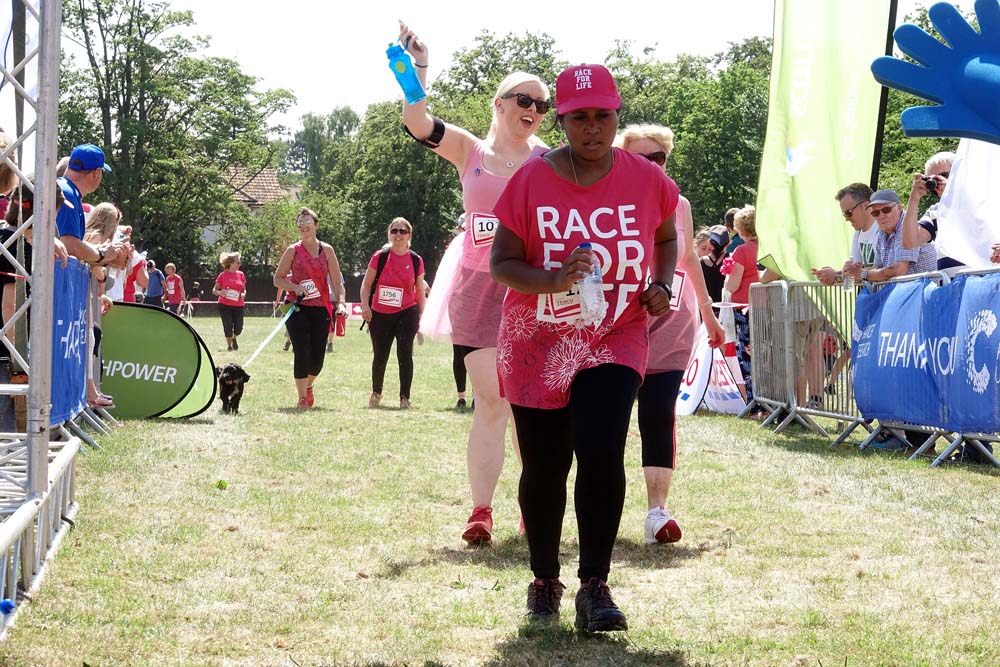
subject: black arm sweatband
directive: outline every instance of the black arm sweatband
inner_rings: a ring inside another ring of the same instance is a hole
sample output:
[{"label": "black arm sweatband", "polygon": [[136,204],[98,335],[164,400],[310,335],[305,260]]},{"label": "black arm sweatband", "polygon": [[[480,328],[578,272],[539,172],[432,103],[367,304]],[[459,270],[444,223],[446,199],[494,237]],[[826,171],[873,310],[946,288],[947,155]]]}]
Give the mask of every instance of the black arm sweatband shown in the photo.
[{"label": "black arm sweatband", "polygon": [[405,124],[403,126],[405,132],[412,138],[419,143],[430,148],[435,149],[438,147],[444,135],[445,127],[444,121],[437,116],[432,117],[433,123],[433,128],[431,133],[426,139],[422,140],[416,138]]}]

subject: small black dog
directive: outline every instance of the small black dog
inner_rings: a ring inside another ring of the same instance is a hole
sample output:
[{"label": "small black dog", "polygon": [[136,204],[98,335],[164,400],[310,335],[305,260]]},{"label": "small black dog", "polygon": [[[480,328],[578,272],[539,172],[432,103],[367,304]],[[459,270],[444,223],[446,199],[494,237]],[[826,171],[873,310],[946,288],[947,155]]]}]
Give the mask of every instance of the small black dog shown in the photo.
[{"label": "small black dog", "polygon": [[222,401],[222,413],[238,415],[240,402],[244,389],[244,384],[250,380],[250,376],[239,364],[231,363],[223,367],[215,367],[219,388],[219,395]]}]

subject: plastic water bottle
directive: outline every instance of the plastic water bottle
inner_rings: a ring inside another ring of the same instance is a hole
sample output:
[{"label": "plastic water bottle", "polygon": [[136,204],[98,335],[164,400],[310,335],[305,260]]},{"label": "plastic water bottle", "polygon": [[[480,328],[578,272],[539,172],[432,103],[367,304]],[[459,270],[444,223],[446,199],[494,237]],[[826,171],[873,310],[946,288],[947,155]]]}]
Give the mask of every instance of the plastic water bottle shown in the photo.
[{"label": "plastic water bottle", "polygon": [[[602,273],[599,263],[595,261],[591,274],[577,283],[581,308],[581,319],[584,325],[599,325],[603,320],[607,310],[607,304],[602,286],[603,282]],[[591,243],[582,243],[579,247],[585,249],[592,250]]]},{"label": "plastic water bottle", "polygon": [[389,62],[389,66],[402,90],[408,104],[414,104],[425,98],[425,92],[414,69],[410,58],[399,44],[391,44],[386,52]]},{"label": "plastic water bottle", "polygon": [[843,283],[842,287],[845,292],[855,292],[855,280],[853,274],[844,273],[843,278]]}]

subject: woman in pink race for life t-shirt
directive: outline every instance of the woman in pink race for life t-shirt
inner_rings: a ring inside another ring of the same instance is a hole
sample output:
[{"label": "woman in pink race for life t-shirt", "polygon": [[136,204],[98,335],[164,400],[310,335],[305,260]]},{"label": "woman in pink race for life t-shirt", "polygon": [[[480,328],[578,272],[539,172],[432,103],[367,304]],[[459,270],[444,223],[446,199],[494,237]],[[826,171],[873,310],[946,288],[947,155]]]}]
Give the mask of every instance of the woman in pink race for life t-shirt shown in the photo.
[{"label": "woman in pink race for life t-shirt", "polygon": [[[542,619],[557,615],[564,586],[560,580],[559,546],[566,501],[566,480],[575,454],[578,463],[574,500],[579,533],[581,586],[576,596],[576,626],[585,631],[627,630],[626,617],[612,600],[607,581],[625,495],[624,451],[632,407],[646,366],[648,348],[647,313],[658,316],[668,312],[677,250],[674,216],[679,190],[660,168],[643,157],[613,147],[622,102],[610,72],[601,65],[578,65],[561,72],[556,83],[556,115],[569,143],[527,162],[514,176],[493,210],[501,223],[493,243],[491,263],[493,277],[510,288],[505,299],[497,349],[497,368],[502,391],[511,404],[524,464],[518,490],[534,578],[528,589],[529,618]],[[584,325],[576,283],[592,273],[594,262],[599,262],[607,308],[603,320]],[[588,241],[594,250],[578,247]]]}]

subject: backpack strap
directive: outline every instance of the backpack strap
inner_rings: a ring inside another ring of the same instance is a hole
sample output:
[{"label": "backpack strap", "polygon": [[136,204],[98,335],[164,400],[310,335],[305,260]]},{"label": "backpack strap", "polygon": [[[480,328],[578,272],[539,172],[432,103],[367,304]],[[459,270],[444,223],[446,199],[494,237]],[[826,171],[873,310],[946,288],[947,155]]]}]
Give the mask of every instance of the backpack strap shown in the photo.
[{"label": "backpack strap", "polygon": [[416,285],[419,275],[418,268],[418,264],[421,258],[418,254],[411,250],[410,249],[411,260],[414,276],[414,287],[416,290]]},{"label": "backpack strap", "polygon": [[377,288],[378,282],[381,275],[389,258],[390,249],[385,249],[380,252],[378,257],[376,271],[369,294],[368,303],[370,309],[373,301],[374,292]]}]

